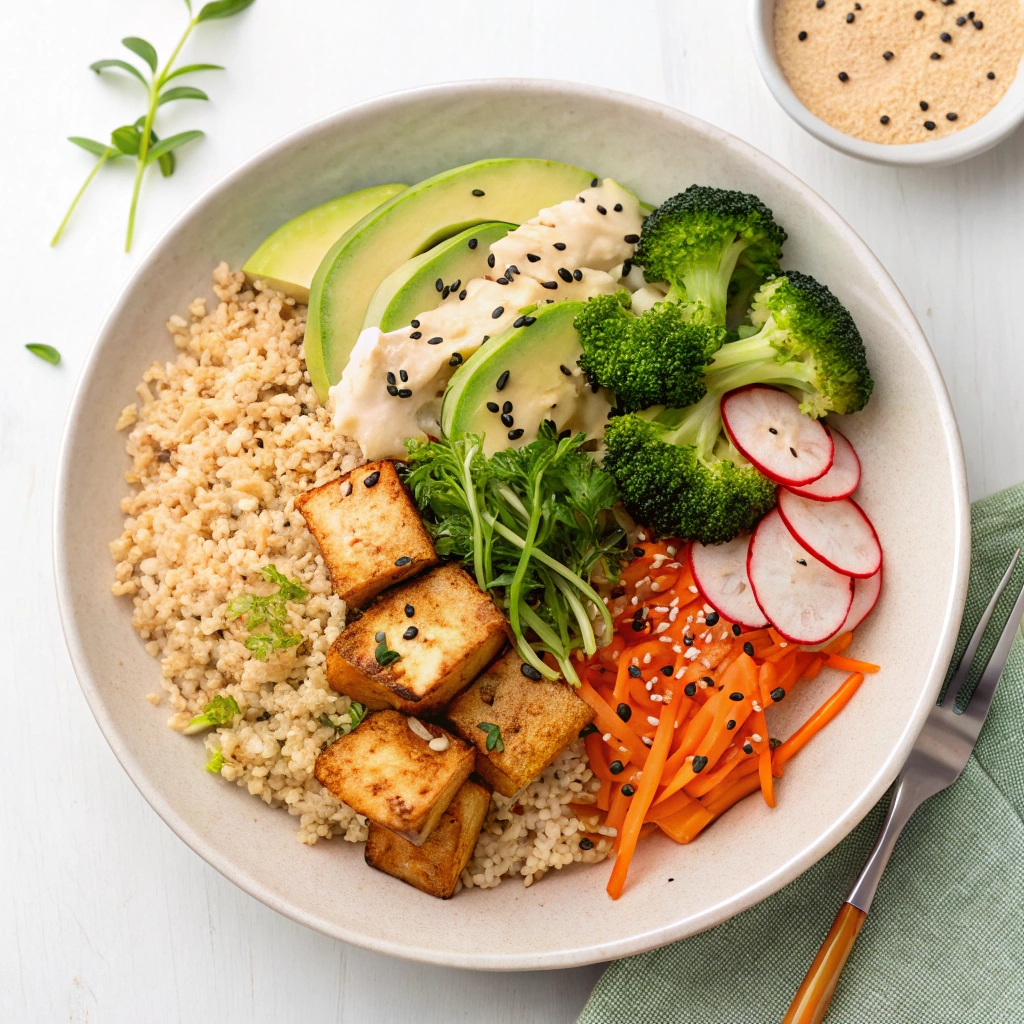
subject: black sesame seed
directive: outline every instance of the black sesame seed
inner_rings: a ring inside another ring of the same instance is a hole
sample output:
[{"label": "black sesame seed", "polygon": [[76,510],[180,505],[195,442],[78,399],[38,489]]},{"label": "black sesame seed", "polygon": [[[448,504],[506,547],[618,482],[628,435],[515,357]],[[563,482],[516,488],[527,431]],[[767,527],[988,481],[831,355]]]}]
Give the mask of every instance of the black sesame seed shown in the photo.
[{"label": "black sesame seed", "polygon": [[566,244],[562,242],[556,242],[552,244],[554,248],[559,251],[564,251],[566,248]]},{"label": "black sesame seed", "polygon": [[635,244],[639,242],[639,238],[640,236],[634,233],[631,233],[623,236],[623,240],[627,243],[631,244]]},{"label": "black sesame seed", "polygon": [[914,14],[915,20],[921,20],[924,16],[924,12],[921,10],[919,10]]},{"label": "black sesame seed", "polygon": [[514,265],[509,265],[506,269],[506,276],[511,280],[512,274],[519,275],[520,273],[518,267]]},{"label": "black sesame seed", "polygon": [[461,354],[457,352],[452,354],[449,360],[449,365],[455,367],[453,366],[458,366],[463,362],[463,358]]},{"label": "black sesame seed", "polygon": [[386,634],[382,631],[378,631],[375,635],[375,640],[378,644],[384,642],[386,638]]},{"label": "black sesame seed", "polygon": [[364,487],[371,488],[379,482],[380,476],[380,471],[374,471],[364,477],[363,481]]},{"label": "black sesame seed", "polygon": [[443,343],[443,338],[439,336],[435,336],[427,340],[427,345],[437,345]]},{"label": "black sesame seed", "polygon": [[798,36],[799,41],[805,41],[808,37],[808,33],[805,31],[801,31]]},{"label": "black sesame seed", "polygon": [[624,766],[620,760],[616,759],[609,764],[609,772],[614,775],[620,774],[624,770]]},{"label": "black sesame seed", "polygon": [[621,203],[616,203],[612,209],[616,212],[621,212],[623,208]]},{"label": "black sesame seed", "polygon": [[690,697],[694,696],[696,692],[696,682],[689,682],[684,688],[684,694]]},{"label": "black sesame seed", "polygon": [[726,723],[726,730],[730,731],[735,728],[736,724],[735,720],[728,720]]},{"label": "black sesame seed", "polygon": [[517,440],[523,436],[524,432],[524,428],[514,428],[516,429],[509,430],[507,436],[509,440]]},{"label": "black sesame seed", "polygon": [[927,111],[929,108],[929,103],[925,101],[920,101],[919,105],[922,111]]},{"label": "black sesame seed", "polygon": [[630,720],[632,714],[632,710],[629,704],[625,703],[619,703],[616,709],[616,713],[622,721],[627,722]]},{"label": "black sesame seed", "polygon": [[637,546],[633,548],[633,553],[635,557],[643,557],[645,553],[645,549],[641,547]]},{"label": "black sesame seed", "polygon": [[390,384],[396,384],[396,378],[393,372],[389,371],[386,375],[387,382]]},{"label": "black sesame seed", "polygon": [[749,754],[753,753],[753,746],[749,743],[744,743],[742,748],[745,754]]},{"label": "black sesame seed", "polygon": [[419,320],[415,319],[410,322],[410,326],[414,328],[419,328],[420,324]]},{"label": "black sesame seed", "polygon": [[599,179],[596,177],[594,177],[591,182],[591,187],[596,187],[599,183]]},{"label": "black sesame seed", "polygon": [[504,275],[496,279],[496,283],[500,285],[506,285],[510,283],[510,280]]},{"label": "black sesame seed", "polygon": [[481,341],[481,344],[485,343],[489,340],[490,336],[488,335],[484,335]]},{"label": "black sesame seed", "polygon": [[558,435],[558,440],[562,440],[572,436],[572,431],[568,428],[561,431]]},{"label": "black sesame seed", "polygon": [[574,280],[578,281],[582,280],[583,275],[581,270],[575,269],[572,276]]},{"label": "black sesame seed", "polygon": [[983,29],[984,23],[980,20],[973,21],[974,27],[978,30]]},{"label": "black sesame seed", "polygon": [[403,634],[403,639],[408,640],[412,640],[417,636],[418,632],[418,628],[415,626],[410,626]]},{"label": "black sesame seed", "polygon": [[855,16],[852,12],[847,14],[846,19],[846,23],[853,23],[855,20]]},{"label": "black sesame seed", "polygon": [[499,405],[495,402],[487,402],[486,407],[490,412],[495,413],[499,413]]},{"label": "black sesame seed", "polygon": [[536,322],[536,317],[530,316],[526,316],[524,319],[524,326],[530,326]]},{"label": "black sesame seed", "polygon": [[415,610],[414,606],[410,604],[406,604],[404,610],[406,617],[412,618],[415,613]]},{"label": "black sesame seed", "polygon": [[495,265],[495,257],[493,253],[490,253],[487,259],[487,263],[490,268],[493,268]]},{"label": "black sesame seed", "polygon": [[777,435],[778,433],[777,429],[773,427],[769,427],[769,433],[774,434],[772,435]]},{"label": "black sesame seed", "polygon": [[264,442],[262,438],[256,438],[256,443],[259,448],[263,448],[264,446]]},{"label": "black sesame seed", "polygon": [[543,677],[539,670],[532,666],[526,663],[522,663],[520,671],[523,676],[534,681],[540,681]]},{"label": "black sesame seed", "polygon": [[538,255],[531,253],[527,253],[527,260],[533,263],[540,261],[541,257]]},{"label": "black sesame seed", "polygon": [[802,566],[807,566],[808,562],[804,559],[797,559],[797,564],[804,565]]},{"label": "black sesame seed", "polygon": [[500,417],[501,422],[505,427],[510,428],[514,425],[514,420],[513,416],[507,413],[502,413]]},{"label": "black sesame seed", "polygon": [[662,667],[661,671],[663,675],[667,676],[671,676],[673,673],[673,666],[667,665]]},{"label": "black sesame seed", "polygon": [[450,293],[450,286],[446,285],[441,292],[441,296],[442,300],[446,299]]},{"label": "black sesame seed", "polygon": [[436,291],[441,292],[443,291],[444,285],[442,278],[438,278],[435,282],[435,287]]},{"label": "black sesame seed", "polygon": [[838,77],[840,81],[846,83],[849,79],[849,75],[845,71],[838,73]]},{"label": "black sesame seed", "polygon": [[885,51],[883,54],[883,59],[887,61],[891,61],[894,55],[892,51]]},{"label": "black sesame seed", "polygon": [[506,400],[503,404],[502,408],[502,412],[507,414],[512,412],[513,408],[513,403]]},{"label": "black sesame seed", "polygon": [[967,21],[966,17],[961,16],[956,19],[956,24],[961,27],[965,25]]},{"label": "black sesame seed", "polygon": [[936,127],[935,122],[928,120],[930,121],[925,121],[923,125],[927,131],[933,131]]},{"label": "black sesame seed", "polygon": [[729,701],[739,702],[743,700],[744,696],[742,692],[734,691],[729,694]]},{"label": "black sesame seed", "polygon": [[975,17],[975,11],[971,10],[973,11],[969,11],[967,16],[968,20],[973,22],[973,21]]},{"label": "black sesame seed", "polygon": [[743,644],[743,649],[744,653],[751,657],[755,656],[754,655],[754,648],[751,642],[748,641]]},{"label": "black sesame seed", "polygon": [[464,301],[467,296],[467,290],[464,289],[459,292],[458,297],[460,301]]},{"label": "black sesame seed", "polygon": [[708,757],[700,755],[693,757],[692,764],[692,769],[695,774],[699,774],[707,765],[708,761]]},{"label": "black sesame seed", "polygon": [[476,197],[481,197],[485,195],[485,191],[478,189],[472,190],[472,195]]},{"label": "black sesame seed", "polygon": [[400,380],[404,383],[408,381],[408,373],[403,368],[399,373]]},{"label": "black sesame seed", "polygon": [[405,388],[398,391],[398,398],[407,398],[411,397],[412,393],[410,389]]},{"label": "black sesame seed", "polygon": [[456,281],[452,283],[449,287],[451,292],[454,293],[460,288],[461,284],[461,279],[457,279]]},{"label": "black sesame seed", "polygon": [[825,0],[816,0],[816,8],[821,9],[825,7]]},{"label": "black sesame seed", "polygon": [[386,389],[389,394],[393,397],[397,397],[398,393],[398,389],[396,385],[389,384]]},{"label": "black sesame seed", "polygon": [[939,35],[942,42],[948,43],[952,41],[952,36],[947,32],[943,32]]},{"label": "black sesame seed", "polygon": [[513,322],[512,326],[515,328],[520,328],[524,326],[525,322],[525,316],[520,316]]},{"label": "black sesame seed", "polygon": [[629,275],[631,271],[633,264],[632,259],[627,259],[622,263],[621,275],[623,278]]},{"label": "black sesame seed", "polygon": [[590,722],[580,730],[578,734],[581,739],[587,736],[598,732],[597,726],[592,722]]},{"label": "black sesame seed", "polygon": [[541,286],[547,289],[557,289],[558,285],[557,281],[548,281],[546,282],[541,282]]},{"label": "black sesame seed", "polygon": [[632,678],[641,678],[641,671],[639,667],[630,665],[628,669],[628,675]]},{"label": "black sesame seed", "polygon": [[782,687],[777,687],[770,692],[770,696],[774,702],[779,702],[785,697],[786,693]]},{"label": "black sesame seed", "polygon": [[579,849],[586,851],[593,849],[594,843],[588,838],[585,837],[580,840],[579,845]]},{"label": "black sesame seed", "polygon": [[493,319],[499,318],[503,315],[504,311],[504,306],[498,306],[493,310],[491,315]]},{"label": "black sesame seed", "polygon": [[950,122],[957,121],[958,117],[957,113],[953,112],[948,112],[946,115],[947,120],[952,121]]},{"label": "black sesame seed", "polygon": [[733,635],[737,637],[741,635],[742,631],[742,627],[738,624],[734,624],[731,628]]},{"label": "black sesame seed", "polygon": [[567,376],[572,376],[572,371],[562,363],[559,368],[562,373]]},{"label": "black sesame seed", "polygon": [[468,248],[472,250],[476,249],[478,244],[478,240],[476,238],[472,238],[468,240]]},{"label": "black sesame seed", "polygon": [[990,80],[995,80],[996,76],[995,73],[990,71],[989,73],[988,71],[987,78]]},{"label": "black sesame seed", "polygon": [[558,275],[563,281],[568,282],[572,282],[572,275],[570,271],[564,268],[558,268]]},{"label": "black sesame seed", "polygon": [[623,796],[630,797],[635,794],[635,787],[628,783],[621,786],[621,792]]},{"label": "black sesame seed", "polygon": [[597,204],[596,210],[602,215],[606,215],[608,210],[602,206]]},{"label": "black sesame seed", "polygon": [[939,52],[933,52],[930,56],[930,60],[940,60],[942,56]]},{"label": "black sesame seed", "polygon": [[417,330],[412,332],[410,336],[411,340],[419,340],[422,336],[422,332]]},{"label": "black sesame seed", "polygon": [[500,391],[504,389],[508,382],[510,374],[509,369],[501,373],[496,382],[496,390]]},{"label": "black sesame seed", "polygon": [[713,611],[707,615],[705,621],[708,626],[712,626],[716,625],[719,621],[720,617],[718,612]]},{"label": "black sesame seed", "polygon": [[640,632],[644,630],[645,626],[643,621],[638,620],[634,620],[631,625],[632,625],[632,629],[636,632]]},{"label": "black sesame seed", "polygon": [[577,201],[581,203],[585,203],[585,198],[581,196],[577,196]]},{"label": "black sesame seed", "polygon": [[890,123],[890,119],[888,115],[883,115],[880,119],[881,124],[886,125]]},{"label": "black sesame seed", "polygon": [[694,637],[690,634],[685,634],[683,640],[684,646],[688,647],[692,647],[694,642]]}]

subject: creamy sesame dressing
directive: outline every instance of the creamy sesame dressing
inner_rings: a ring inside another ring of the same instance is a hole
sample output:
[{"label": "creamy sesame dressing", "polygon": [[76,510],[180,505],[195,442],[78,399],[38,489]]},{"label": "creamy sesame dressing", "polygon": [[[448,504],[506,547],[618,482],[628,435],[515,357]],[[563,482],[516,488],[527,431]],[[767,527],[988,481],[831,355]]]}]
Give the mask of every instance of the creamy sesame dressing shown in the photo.
[{"label": "creamy sesame dressing", "polygon": [[[440,291],[438,307],[418,314],[407,328],[385,334],[374,326],[361,332],[340,381],[329,390],[335,428],[358,441],[366,459],[403,457],[406,438],[440,437],[439,415],[443,392],[454,371],[486,341],[512,326],[529,327],[527,308],[562,300],[582,300],[625,287],[631,291],[643,285],[642,274],[628,263],[636,248],[643,217],[637,198],[610,179],[544,211],[491,245],[493,273]],[[518,414],[522,427],[534,437],[544,409],[558,405],[562,422],[594,431],[603,424],[608,406],[574,418],[574,409],[592,394],[575,366],[570,376],[551,381],[556,394],[541,396]]]}]

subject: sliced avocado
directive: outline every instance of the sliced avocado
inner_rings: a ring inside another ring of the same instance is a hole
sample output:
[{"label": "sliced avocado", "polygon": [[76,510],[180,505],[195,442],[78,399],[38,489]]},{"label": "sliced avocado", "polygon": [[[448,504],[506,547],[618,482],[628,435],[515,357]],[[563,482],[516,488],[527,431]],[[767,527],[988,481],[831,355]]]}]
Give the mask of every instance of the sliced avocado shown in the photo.
[{"label": "sliced avocado", "polygon": [[339,380],[362,326],[371,298],[382,280],[402,264],[468,227],[488,221],[524,222],[544,208],[572,197],[595,180],[591,172],[559,162],[537,159],[495,158],[455,168],[418,183],[374,211],[347,232],[324,257],[312,281],[305,344],[307,366],[316,391],[323,401],[331,384]]},{"label": "sliced avocado", "polygon": [[406,189],[404,184],[387,184],[366,188],[336,198],[304,212],[281,226],[268,236],[242,267],[249,280],[262,279],[275,288],[303,303],[308,302],[310,283],[324,255],[345,232],[374,209]]},{"label": "sliced avocado", "polygon": [[484,436],[484,452],[489,455],[507,447],[518,447],[536,439],[540,423],[546,419],[553,421],[557,430],[583,431],[592,437],[600,436],[612,405],[604,391],[594,392],[576,363],[582,351],[574,321],[584,303],[567,300],[541,307],[526,317],[534,322],[512,327],[488,342],[453,375],[443,398],[440,426],[447,437],[469,433]]},{"label": "sliced avocado", "polygon": [[426,252],[408,261],[386,278],[376,290],[364,318],[363,327],[377,326],[385,333],[407,326],[416,315],[435,308],[448,293],[447,288],[486,275],[489,269],[487,260],[490,245],[518,226],[507,222],[488,222],[468,229],[436,245]]}]

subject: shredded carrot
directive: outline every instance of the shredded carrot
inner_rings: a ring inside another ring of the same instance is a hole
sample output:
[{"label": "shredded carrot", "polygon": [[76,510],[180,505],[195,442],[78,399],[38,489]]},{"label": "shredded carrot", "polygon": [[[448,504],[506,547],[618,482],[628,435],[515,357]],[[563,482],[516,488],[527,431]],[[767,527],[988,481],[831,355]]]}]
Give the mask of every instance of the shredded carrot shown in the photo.
[{"label": "shredded carrot", "polygon": [[618,744],[627,748],[629,759],[641,765],[646,763],[648,750],[639,737],[612,709],[609,705],[586,679],[582,679],[577,693],[595,712],[595,723],[603,734],[611,734]]},{"label": "shredded carrot", "polygon": [[827,659],[819,655],[812,661],[804,672],[802,678],[807,681],[813,680],[819,674]]},{"label": "shredded carrot", "polygon": [[690,799],[689,804],[671,815],[659,819],[656,823],[659,828],[678,843],[685,844],[690,842],[714,819],[714,815],[698,801]]},{"label": "shredded carrot", "polygon": [[840,654],[847,649],[852,641],[853,635],[852,631],[839,635],[828,643],[822,650],[827,654]]},{"label": "shredded carrot", "polygon": [[774,776],[782,778],[784,764],[801,749],[844,708],[864,680],[864,675],[858,671],[849,676],[839,688],[796,731],[792,736],[777,747],[772,757],[772,768]]},{"label": "shredded carrot", "polygon": [[759,785],[764,800],[768,807],[772,808],[776,806],[774,795],[774,789],[772,773],[772,763],[770,746],[766,744],[759,756]]},{"label": "shredded carrot", "polygon": [[857,672],[865,674],[871,674],[880,671],[880,666],[870,663],[847,658],[836,654],[832,654],[827,657],[826,662],[827,666],[850,672]]},{"label": "shredded carrot", "polygon": [[712,801],[708,801],[704,805],[706,809],[714,818],[718,817],[740,800],[754,792],[759,788],[760,782],[757,774],[752,773],[739,779],[720,795]]}]

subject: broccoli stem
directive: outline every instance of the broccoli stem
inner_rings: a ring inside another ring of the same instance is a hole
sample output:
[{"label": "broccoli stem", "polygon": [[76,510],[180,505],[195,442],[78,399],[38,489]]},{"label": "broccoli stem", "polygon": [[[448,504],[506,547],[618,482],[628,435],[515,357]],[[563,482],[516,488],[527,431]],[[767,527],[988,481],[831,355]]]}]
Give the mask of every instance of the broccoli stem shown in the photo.
[{"label": "broccoli stem", "polygon": [[681,280],[683,295],[677,286],[672,285],[667,301],[705,302],[714,318],[714,322],[724,324],[726,320],[729,285],[740,256],[747,246],[746,241],[736,240],[718,253],[712,253],[708,262],[693,265],[684,272]]}]

